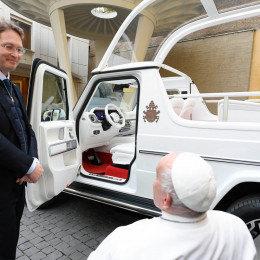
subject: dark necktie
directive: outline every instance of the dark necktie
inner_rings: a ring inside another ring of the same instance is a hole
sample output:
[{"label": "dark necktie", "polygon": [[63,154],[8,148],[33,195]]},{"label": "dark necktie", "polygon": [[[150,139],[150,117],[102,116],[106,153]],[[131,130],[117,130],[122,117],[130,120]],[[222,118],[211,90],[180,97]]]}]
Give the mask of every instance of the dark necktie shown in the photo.
[{"label": "dark necktie", "polygon": [[10,94],[11,92],[11,80],[7,79],[4,79],[3,81],[5,84],[9,92]]}]

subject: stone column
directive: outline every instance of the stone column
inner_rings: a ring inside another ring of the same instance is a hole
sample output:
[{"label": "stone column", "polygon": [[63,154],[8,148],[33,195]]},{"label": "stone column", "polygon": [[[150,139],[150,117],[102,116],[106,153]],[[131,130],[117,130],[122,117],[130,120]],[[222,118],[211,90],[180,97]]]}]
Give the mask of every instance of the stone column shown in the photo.
[{"label": "stone column", "polygon": [[134,48],[135,54],[138,62],[139,61],[143,61],[145,57],[154,29],[154,25],[152,21],[148,18],[147,17],[142,15],[139,19],[138,24],[135,41]]},{"label": "stone column", "polygon": [[109,37],[105,37],[101,39],[96,39],[95,42],[95,63],[96,67],[98,66],[106,51],[108,47],[112,40],[113,39]]},{"label": "stone column", "polygon": [[[251,69],[250,73],[249,86],[249,91],[260,91],[260,30],[259,32],[258,30],[254,32],[253,46],[252,50]],[[256,98],[260,98],[260,97],[253,97]]]},{"label": "stone column", "polygon": [[68,49],[68,45],[66,31],[64,13],[64,11],[60,9],[56,9],[50,13],[50,20],[53,32],[57,50],[60,68],[64,70],[67,74],[69,79],[71,96],[72,96],[72,106],[73,104],[73,107],[77,100],[76,92],[73,81],[72,77],[71,68]]}]

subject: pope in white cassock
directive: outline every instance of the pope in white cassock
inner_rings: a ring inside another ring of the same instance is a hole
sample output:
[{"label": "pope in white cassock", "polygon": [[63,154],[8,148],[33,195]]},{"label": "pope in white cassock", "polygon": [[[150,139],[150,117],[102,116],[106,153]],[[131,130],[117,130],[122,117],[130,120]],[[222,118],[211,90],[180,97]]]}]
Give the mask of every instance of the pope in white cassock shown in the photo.
[{"label": "pope in white cassock", "polygon": [[149,219],[141,220],[127,226],[117,228],[103,241],[95,251],[90,254],[88,260],[174,260],[174,259],[183,260],[187,259],[194,260],[249,260],[256,259],[256,249],[252,238],[244,222],[239,218],[235,216],[221,211],[209,210],[210,206],[216,195],[217,184],[211,166],[198,155],[191,153],[172,153],[163,157],[160,161],[157,167],[157,175],[154,184],[154,202],[157,207],[162,210],[162,216]]}]

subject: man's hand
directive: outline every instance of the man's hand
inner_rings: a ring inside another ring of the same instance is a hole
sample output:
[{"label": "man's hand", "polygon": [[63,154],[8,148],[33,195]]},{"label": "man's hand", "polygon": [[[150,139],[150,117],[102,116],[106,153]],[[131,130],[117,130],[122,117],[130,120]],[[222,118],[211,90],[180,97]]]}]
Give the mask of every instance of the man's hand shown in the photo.
[{"label": "man's hand", "polygon": [[36,183],[40,178],[43,175],[44,171],[41,165],[42,164],[37,163],[35,168],[33,172],[32,173],[27,175],[27,177],[29,180],[28,182]]},{"label": "man's hand", "polygon": [[27,174],[21,178],[18,178],[16,181],[16,183],[19,183],[20,185],[24,182],[32,183],[36,183],[42,175],[43,175],[44,171],[41,165],[42,164],[37,163],[35,168],[33,172],[31,174]]},{"label": "man's hand", "polygon": [[22,177],[21,179],[17,179],[16,182],[17,183],[21,184],[20,185],[24,182],[35,183],[40,179],[43,174],[44,171],[41,165],[42,164],[37,163],[35,168],[33,172],[31,174],[27,174]]},{"label": "man's hand", "polygon": [[31,182],[27,175],[23,176],[25,177],[19,178],[17,179],[16,182],[17,183],[21,184],[20,185],[24,182]]}]

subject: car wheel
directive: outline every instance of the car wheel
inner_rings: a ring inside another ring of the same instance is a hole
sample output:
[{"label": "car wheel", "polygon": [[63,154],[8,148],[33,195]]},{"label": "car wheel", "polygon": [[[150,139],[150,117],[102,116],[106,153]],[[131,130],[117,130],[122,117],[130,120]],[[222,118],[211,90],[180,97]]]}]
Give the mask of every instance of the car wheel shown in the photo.
[{"label": "car wheel", "polygon": [[226,211],[237,216],[241,218],[246,224],[254,240],[257,250],[258,255],[260,258],[260,194],[256,195],[253,195],[246,197],[240,199],[233,203]]}]

